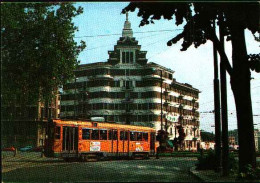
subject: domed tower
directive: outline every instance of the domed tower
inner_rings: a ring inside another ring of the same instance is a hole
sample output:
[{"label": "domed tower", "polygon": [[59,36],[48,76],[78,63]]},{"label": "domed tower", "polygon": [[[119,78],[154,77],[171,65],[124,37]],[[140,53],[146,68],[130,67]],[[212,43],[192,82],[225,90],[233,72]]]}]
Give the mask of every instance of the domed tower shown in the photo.
[{"label": "domed tower", "polygon": [[130,21],[128,19],[128,13],[126,13],[126,20],[122,31],[122,35],[117,42],[117,43],[114,47],[114,51],[108,51],[109,56],[108,63],[112,65],[118,65],[116,64],[125,65],[125,64],[130,65],[137,64],[142,65],[146,65],[147,61],[146,56],[147,51],[141,51],[141,45],[138,45],[138,41],[133,36],[133,30],[132,30]]},{"label": "domed tower", "polygon": [[128,11],[126,14],[126,20],[124,24],[124,27],[122,33],[122,37],[131,37],[132,39],[133,35],[133,32],[131,28],[131,24],[128,20]]}]

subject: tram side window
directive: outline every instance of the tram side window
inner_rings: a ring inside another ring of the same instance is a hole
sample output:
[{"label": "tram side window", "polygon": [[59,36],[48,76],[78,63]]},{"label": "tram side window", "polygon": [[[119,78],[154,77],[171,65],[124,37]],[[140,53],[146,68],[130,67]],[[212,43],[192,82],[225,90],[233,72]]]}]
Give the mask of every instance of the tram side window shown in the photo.
[{"label": "tram side window", "polygon": [[137,132],[137,141],[142,141],[142,132]]},{"label": "tram side window", "polygon": [[60,137],[61,127],[59,126],[58,125],[55,129],[55,139],[60,139]]},{"label": "tram side window", "polygon": [[116,140],[118,139],[117,132],[117,130],[114,130],[113,139]]},{"label": "tram side window", "polygon": [[117,130],[113,130],[113,135],[112,134],[112,130],[109,130],[109,140],[112,140],[112,136],[114,141],[115,140],[117,140]]},{"label": "tram side window", "polygon": [[91,133],[90,129],[82,129],[82,139],[85,140],[90,140],[90,133]]},{"label": "tram side window", "polygon": [[128,134],[127,131],[120,131],[120,140],[127,140],[127,138]]},{"label": "tram side window", "polygon": [[148,133],[143,133],[143,139],[144,141],[148,141]]},{"label": "tram side window", "polygon": [[99,140],[99,130],[97,129],[93,129],[92,132],[92,140]]},{"label": "tram side window", "polygon": [[136,132],[130,132],[130,140],[132,141],[136,141]]},{"label": "tram side window", "polygon": [[100,140],[107,140],[107,130],[100,130]]}]

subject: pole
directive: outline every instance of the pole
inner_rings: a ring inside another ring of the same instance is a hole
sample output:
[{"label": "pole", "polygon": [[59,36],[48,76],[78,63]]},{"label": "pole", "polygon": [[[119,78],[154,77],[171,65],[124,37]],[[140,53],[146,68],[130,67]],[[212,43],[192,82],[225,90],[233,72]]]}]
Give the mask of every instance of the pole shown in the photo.
[{"label": "pole", "polygon": [[76,119],[76,82],[77,78],[75,78],[74,83],[74,119]]},{"label": "pole", "polygon": [[166,123],[168,123],[166,115],[167,115],[168,109],[168,101],[166,100],[167,96],[167,89],[165,89],[165,104],[164,102],[166,110],[165,117],[165,131],[167,136],[168,125],[167,127],[168,124]]},{"label": "pole", "polygon": [[[222,139],[223,147],[222,160],[223,172],[223,176],[227,176],[229,174],[228,165],[229,148],[228,141],[228,127],[227,104],[227,96],[226,77],[226,68],[221,59],[220,65],[220,69],[221,87],[221,104],[222,122]],[[223,33],[221,29],[221,23],[219,27],[220,41],[224,48],[224,38]]]},{"label": "pole", "polygon": [[162,97],[163,99],[162,94],[162,82],[163,84],[162,79],[162,70],[160,70],[160,80],[161,94],[161,133],[163,129],[163,108]]},{"label": "pole", "polygon": [[[217,51],[213,43],[213,47],[214,65],[214,101],[215,119],[215,141],[216,147],[215,151],[216,157],[216,164],[215,171],[217,172],[221,171],[221,130],[220,111],[220,97],[219,88],[218,69],[218,62]],[[215,30],[215,20],[213,25],[214,27],[214,32]]]}]

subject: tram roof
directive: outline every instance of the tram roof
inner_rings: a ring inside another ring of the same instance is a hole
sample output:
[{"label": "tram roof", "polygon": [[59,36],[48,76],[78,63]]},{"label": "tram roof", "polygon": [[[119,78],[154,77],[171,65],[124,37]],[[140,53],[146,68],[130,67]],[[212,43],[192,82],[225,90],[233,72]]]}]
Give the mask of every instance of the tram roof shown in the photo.
[{"label": "tram roof", "polygon": [[115,123],[103,122],[87,120],[65,120],[55,119],[57,120],[53,120],[53,122],[66,125],[76,125],[76,126],[80,125],[84,125],[86,127],[90,127],[90,128],[94,127],[93,123],[97,123],[98,125],[95,127],[100,128],[114,128],[123,129],[134,130],[139,131],[137,130],[154,131],[155,133],[155,129],[150,127],[139,126],[135,125],[131,125]]}]

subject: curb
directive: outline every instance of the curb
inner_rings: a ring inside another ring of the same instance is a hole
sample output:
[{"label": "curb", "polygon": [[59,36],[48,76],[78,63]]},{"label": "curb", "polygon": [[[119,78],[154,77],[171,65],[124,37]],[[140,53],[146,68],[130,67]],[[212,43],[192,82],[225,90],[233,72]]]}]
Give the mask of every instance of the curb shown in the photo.
[{"label": "curb", "polygon": [[190,173],[197,177],[201,182],[209,182],[207,180],[203,179],[201,175],[199,175],[200,173],[196,170],[196,166],[190,168]]}]

